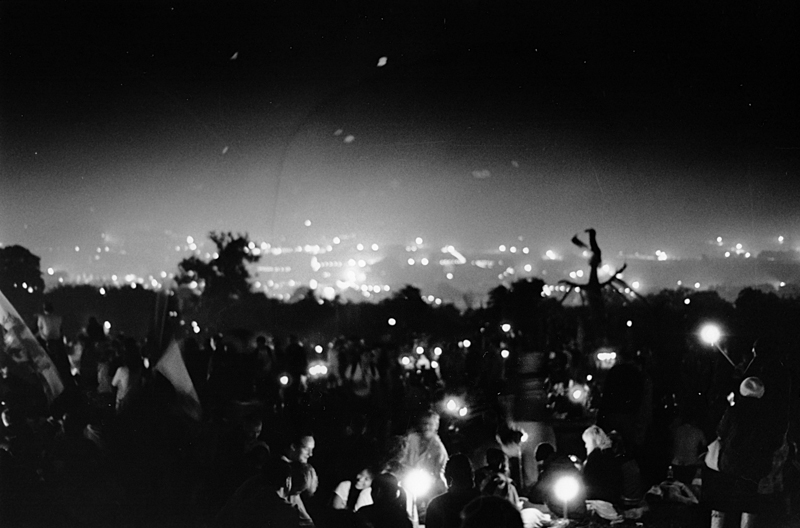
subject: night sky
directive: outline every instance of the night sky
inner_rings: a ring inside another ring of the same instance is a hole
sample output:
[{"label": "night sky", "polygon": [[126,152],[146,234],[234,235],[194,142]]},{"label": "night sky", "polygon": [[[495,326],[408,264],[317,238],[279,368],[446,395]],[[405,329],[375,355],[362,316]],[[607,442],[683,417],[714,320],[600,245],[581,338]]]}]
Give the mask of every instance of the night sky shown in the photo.
[{"label": "night sky", "polygon": [[[469,250],[487,250],[522,238],[532,249],[567,248],[572,234],[594,226],[609,254],[663,251],[676,256],[699,256],[718,235],[753,249],[778,249],[777,236],[786,236],[784,249],[800,249],[799,11],[795,2],[625,1],[356,1],[280,0],[259,2],[134,2],[30,1],[1,3],[0,244],[22,244],[42,257],[42,265],[76,272],[109,273],[117,265],[133,270],[173,268],[184,254],[174,251],[190,235],[202,239],[210,229],[248,232],[253,239],[294,244],[323,243],[338,235],[381,244],[406,243],[416,237]],[[107,246],[111,251],[93,259],[95,248]]]}]

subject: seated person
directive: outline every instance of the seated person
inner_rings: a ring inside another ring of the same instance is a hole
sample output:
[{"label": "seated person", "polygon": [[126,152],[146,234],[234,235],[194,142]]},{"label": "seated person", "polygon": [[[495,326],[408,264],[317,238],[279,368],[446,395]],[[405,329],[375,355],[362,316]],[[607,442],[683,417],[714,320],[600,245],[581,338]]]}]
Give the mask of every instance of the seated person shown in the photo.
[{"label": "seated person", "polygon": [[595,425],[586,429],[582,436],[586,447],[587,457],[584,463],[582,473],[586,491],[586,500],[602,500],[616,505],[621,501],[623,488],[623,478],[621,470],[616,460],[611,441],[604,431],[599,427]]},{"label": "seated person", "polygon": [[501,449],[491,448],[486,450],[486,467],[479,469],[479,489],[481,494],[498,496],[507,500],[515,507],[519,508],[519,496],[515,486],[509,475],[508,458]]},{"label": "seated person", "polygon": [[332,507],[337,510],[346,509],[350,511],[356,511],[365,506],[373,504],[371,490],[371,486],[374,475],[374,470],[366,466],[357,474],[353,480],[348,480],[340,482],[335,489],[332,501]]}]

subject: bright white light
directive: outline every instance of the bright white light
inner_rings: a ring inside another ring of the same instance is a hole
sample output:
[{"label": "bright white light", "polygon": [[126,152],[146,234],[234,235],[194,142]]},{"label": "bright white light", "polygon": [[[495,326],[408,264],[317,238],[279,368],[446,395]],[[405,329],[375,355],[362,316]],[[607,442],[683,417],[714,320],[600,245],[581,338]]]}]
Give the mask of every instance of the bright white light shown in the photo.
[{"label": "bright white light", "polygon": [[640,285],[641,284],[637,281],[635,281],[630,285],[635,289],[639,289]]},{"label": "bright white light", "polygon": [[415,264],[415,260],[413,258],[409,258],[407,261],[408,265],[413,266]]},{"label": "bright white light", "polygon": [[582,389],[578,388],[577,388],[572,391],[571,395],[573,400],[578,401],[582,398],[583,394],[584,394]]},{"label": "bright white light", "polygon": [[431,489],[434,481],[433,476],[424,470],[420,469],[412,469],[403,480],[402,484],[404,489],[411,493],[415,497],[421,497],[426,495]]},{"label": "bright white light", "polygon": [[547,250],[545,254],[546,257],[551,260],[555,260],[558,258],[557,257],[556,253],[552,250]]},{"label": "bright white light", "polygon": [[362,259],[358,261],[358,265],[360,268],[364,268],[366,265],[366,261]]},{"label": "bright white light", "polygon": [[501,328],[503,332],[509,332],[511,329],[511,325],[507,323],[505,323],[501,325]]},{"label": "bright white light", "polygon": [[515,246],[511,246],[509,249],[509,250],[511,253],[515,253],[517,252],[517,248]]},{"label": "bright white light", "polygon": [[54,269],[51,267],[47,269],[47,273],[50,275],[53,275],[54,273]]},{"label": "bright white light", "polygon": [[454,412],[456,411],[458,406],[455,400],[451,399],[447,401],[446,405],[446,409],[449,411]]},{"label": "bright white light", "polygon": [[505,252],[506,250],[506,246],[504,245],[500,245],[499,247],[499,251],[501,252]]},{"label": "bright white light", "polygon": [[452,280],[454,276],[452,273],[448,273],[447,272],[446,277],[448,280]]},{"label": "bright white light", "polygon": [[522,434],[520,442],[523,443],[527,441],[529,437],[529,436],[526,431],[522,431]]},{"label": "bright white light", "polygon": [[308,219],[304,221],[304,225],[307,227],[310,227],[311,225],[311,220]]},{"label": "bright white light", "polygon": [[74,248],[76,252],[79,252],[80,250],[79,246],[75,246],[75,248]]},{"label": "bright white light", "polygon": [[738,250],[741,250],[743,247],[741,243],[737,243],[736,245],[736,249]]},{"label": "bright white light", "polygon": [[420,262],[424,266],[428,265],[429,261],[427,258],[422,258]]},{"label": "bright white light", "polygon": [[686,305],[689,305],[691,302],[692,301],[688,298],[687,297],[684,301],[685,306]]},{"label": "bright white light", "polygon": [[377,67],[382,67],[386,65],[388,61],[387,57],[380,57],[377,64]]},{"label": "bright white light", "polygon": [[442,354],[442,350],[440,346],[439,348],[438,346],[434,348],[434,353],[436,356],[440,356]]},{"label": "bright white light", "polygon": [[379,245],[377,243],[373,243],[375,244],[372,244],[371,248],[373,251],[377,251],[379,249]]},{"label": "bright white light", "polygon": [[111,328],[111,324],[109,321],[105,321],[103,324],[103,328],[106,335],[108,335],[109,332]]},{"label": "bright white light", "polygon": [[400,360],[402,365],[406,366],[410,364],[411,363],[411,359],[407,356],[403,356]]},{"label": "bright white light", "polygon": [[309,288],[313,290],[317,288],[318,286],[318,281],[314,279],[311,279],[309,282]]},{"label": "bright white light", "polygon": [[423,239],[420,237],[416,237],[415,242],[417,245],[421,245],[423,243]]},{"label": "bright white light", "polygon": [[745,254],[745,258],[749,258],[751,257],[751,253],[750,252],[746,252]]},{"label": "bright white light", "polygon": [[782,281],[780,283],[780,287],[785,287],[786,285],[786,283]]},{"label": "bright white light", "polygon": [[433,360],[432,362],[431,360],[431,368],[435,369],[439,368],[439,363],[437,361]]},{"label": "bright white light", "polygon": [[308,370],[309,375],[313,377],[319,377],[327,375],[328,369],[327,365],[321,363],[317,363],[310,366]]},{"label": "bright white light", "polygon": [[576,272],[576,276],[579,278],[581,278],[585,275],[584,274],[583,270],[577,270]]},{"label": "bright white light", "polygon": [[780,235],[782,236],[778,236],[778,242],[781,244],[783,244],[785,240],[784,236]]},{"label": "bright white light", "polygon": [[722,237],[720,236],[719,235],[716,239],[717,243],[720,244],[722,243]]},{"label": "bright white light", "polygon": [[288,375],[284,375],[286,374],[279,376],[279,380],[280,384],[285,386],[289,384],[289,379]]},{"label": "bright white light", "polygon": [[586,376],[586,380],[588,381],[592,381],[593,377],[591,374],[589,374]]},{"label": "bright white light", "polygon": [[531,272],[532,270],[532,266],[530,264],[526,264],[524,267],[525,272]]},{"label": "bright white light", "polygon": [[467,407],[462,407],[458,412],[459,416],[463,417],[467,415],[468,411]]},{"label": "bright white light", "polygon": [[323,351],[323,347],[320,345],[316,345],[314,350],[317,354],[321,354]]},{"label": "bright white light", "polygon": [[525,254],[529,254],[529,250],[530,251],[528,247],[523,247],[522,251],[524,255]]},{"label": "bright white light", "polygon": [[722,336],[720,328],[714,324],[707,324],[703,326],[700,332],[700,336],[701,340],[710,345],[716,345],[719,341]]},{"label": "bright white light", "polygon": [[729,251],[726,251],[724,255],[727,258],[729,258],[731,254]]},{"label": "bright white light", "polygon": [[554,491],[556,498],[561,502],[568,502],[573,499],[578,495],[580,487],[578,480],[572,476],[563,476],[555,483]]},{"label": "bright white light", "polygon": [[146,357],[144,357],[143,360],[143,364],[146,370],[147,369],[150,367],[150,362],[148,358]]},{"label": "bright white light", "polygon": [[602,362],[603,361],[612,361],[616,359],[616,353],[614,352],[600,352],[598,353],[597,354],[597,359]]},{"label": "bright white light", "polygon": [[505,359],[509,357],[510,353],[507,349],[503,349],[501,352],[501,357]]},{"label": "bright white light", "polygon": [[338,244],[342,241],[341,240],[338,236],[333,238],[333,242],[334,244]]},{"label": "bright white light", "polygon": [[391,326],[395,326],[397,322],[395,318],[389,318],[388,321],[388,325]]},{"label": "bright white light", "polygon": [[422,355],[424,352],[424,348],[421,346],[417,346],[415,350],[418,355]]},{"label": "bright white light", "polygon": [[465,348],[469,348],[471,345],[471,341],[467,339],[463,340],[463,347]]},{"label": "bright white light", "polygon": [[193,244],[194,242],[194,240],[192,236],[187,236],[186,240],[187,244]]},{"label": "bright white light", "polygon": [[99,289],[99,293],[102,295],[105,295],[106,293],[106,291],[104,287],[102,287]]},{"label": "bright white light", "polygon": [[633,324],[632,320],[628,320],[626,324],[629,328],[633,326]]},{"label": "bright white light", "polygon": [[696,282],[694,285],[695,288],[698,289],[699,289],[701,285],[700,284],[699,282]]}]

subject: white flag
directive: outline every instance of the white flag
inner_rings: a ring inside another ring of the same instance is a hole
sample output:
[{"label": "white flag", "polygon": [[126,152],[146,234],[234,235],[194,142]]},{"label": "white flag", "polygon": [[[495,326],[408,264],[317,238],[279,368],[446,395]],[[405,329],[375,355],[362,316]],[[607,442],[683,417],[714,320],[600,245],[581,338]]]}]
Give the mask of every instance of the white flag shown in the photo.
[{"label": "white flag", "polygon": [[49,403],[53,402],[64,390],[64,386],[54,364],[15,309],[2,292],[0,292],[0,324],[4,331],[4,344],[5,352],[11,359],[14,365],[23,371],[29,371],[23,377],[28,377],[31,373],[40,380]]},{"label": "white flag", "polygon": [[157,363],[155,367],[155,371],[159,372],[167,378],[173,386],[181,401],[182,408],[193,418],[197,420],[201,419],[201,408],[199,398],[187,369],[181,353],[180,347],[176,341],[172,340],[162,356]]}]

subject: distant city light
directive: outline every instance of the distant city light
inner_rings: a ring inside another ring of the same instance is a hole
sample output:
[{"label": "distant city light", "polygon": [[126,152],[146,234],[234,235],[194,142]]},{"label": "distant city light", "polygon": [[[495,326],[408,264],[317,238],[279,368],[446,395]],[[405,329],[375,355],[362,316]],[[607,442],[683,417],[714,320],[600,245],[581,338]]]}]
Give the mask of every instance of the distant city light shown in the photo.
[{"label": "distant city light", "polygon": [[362,268],[364,268],[366,265],[366,261],[362,259],[358,261],[358,266]]},{"label": "distant city light", "polygon": [[382,67],[386,65],[388,61],[387,57],[383,56],[385,57],[380,57],[377,64],[377,67]]},{"label": "distant city light", "polygon": [[582,270],[578,270],[576,271],[576,275],[578,278],[582,278],[584,275],[584,271]]},{"label": "distant city light", "polygon": [[784,287],[786,286],[786,282],[781,281],[780,283],[780,287]]},{"label": "distant city light", "polygon": [[314,279],[311,279],[309,282],[309,288],[313,290],[315,290],[318,286],[318,281]]}]

